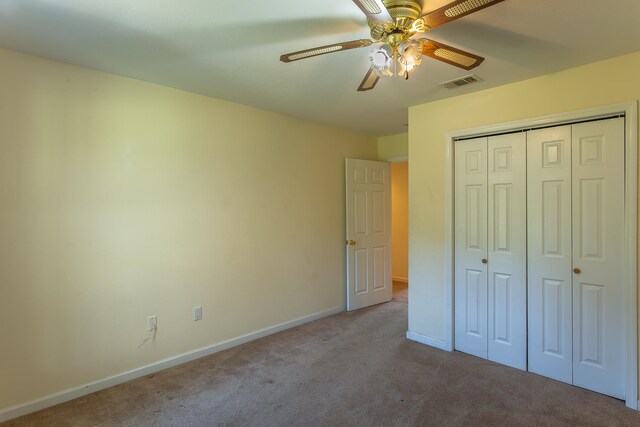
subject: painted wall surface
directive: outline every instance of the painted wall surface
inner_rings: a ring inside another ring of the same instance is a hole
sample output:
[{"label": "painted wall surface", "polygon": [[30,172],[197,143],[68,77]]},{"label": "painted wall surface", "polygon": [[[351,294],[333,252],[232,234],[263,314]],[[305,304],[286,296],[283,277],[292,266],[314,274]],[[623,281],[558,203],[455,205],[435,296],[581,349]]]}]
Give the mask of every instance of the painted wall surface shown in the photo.
[{"label": "painted wall surface", "polygon": [[410,108],[409,115],[410,130],[409,135],[410,164],[409,175],[409,258],[411,285],[409,292],[409,330],[436,342],[446,340],[446,328],[445,253],[445,133],[450,131],[502,123],[632,101],[640,99],[640,52],[609,60],[479,92],[429,103]]},{"label": "painted wall surface", "polygon": [[408,133],[402,133],[402,134],[380,137],[378,139],[378,159],[382,161],[406,161],[408,158]]},{"label": "painted wall surface", "polygon": [[391,164],[392,204],[392,276],[394,280],[408,281],[408,162],[400,162]]},{"label": "painted wall surface", "polygon": [[[0,410],[303,316],[345,306],[344,207],[344,157],[377,159],[377,139],[223,101],[0,49]],[[137,348],[147,336],[147,316],[158,315],[158,332],[155,340]],[[192,322],[192,307],[203,306],[203,321]]]}]

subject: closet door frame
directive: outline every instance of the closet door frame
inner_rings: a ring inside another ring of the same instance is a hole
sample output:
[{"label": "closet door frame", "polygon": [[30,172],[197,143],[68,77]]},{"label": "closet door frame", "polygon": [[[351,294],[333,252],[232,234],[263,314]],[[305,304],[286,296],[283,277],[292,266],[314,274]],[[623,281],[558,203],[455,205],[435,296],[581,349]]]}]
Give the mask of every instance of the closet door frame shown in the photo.
[{"label": "closet door frame", "polygon": [[449,351],[454,349],[455,311],[454,279],[455,257],[454,234],[455,218],[454,193],[455,189],[454,172],[455,152],[454,147],[456,139],[479,137],[528,129],[567,124],[588,120],[611,117],[617,115],[625,115],[625,234],[627,238],[625,245],[625,260],[624,279],[626,283],[626,328],[625,339],[627,360],[625,372],[626,388],[626,407],[639,410],[638,393],[638,336],[637,243],[638,161],[638,101],[630,102],[571,112],[556,114],[517,121],[447,132],[445,138],[446,169],[445,196],[445,240],[446,244],[445,267],[445,283],[447,299],[446,341],[438,347]]}]

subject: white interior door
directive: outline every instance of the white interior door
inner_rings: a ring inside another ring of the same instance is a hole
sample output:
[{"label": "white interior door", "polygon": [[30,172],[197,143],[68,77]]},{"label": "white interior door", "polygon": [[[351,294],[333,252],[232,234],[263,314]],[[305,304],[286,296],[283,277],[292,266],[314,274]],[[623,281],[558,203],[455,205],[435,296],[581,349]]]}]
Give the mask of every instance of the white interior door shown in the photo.
[{"label": "white interior door", "polygon": [[526,234],[526,134],[518,133],[488,137],[488,265],[488,359],[493,361],[524,370],[527,364],[526,339],[527,269]]},{"label": "white interior door", "polygon": [[456,142],[455,186],[456,227],[455,234],[455,348],[461,351],[521,369],[526,369],[526,137],[521,133],[504,135]]},{"label": "white interior door", "polygon": [[625,398],[625,284],[623,280],[624,254],[624,118],[605,120],[572,125],[573,202],[573,381],[575,385],[623,399]]},{"label": "white interior door", "polygon": [[623,280],[624,256],[624,119],[618,118],[532,131],[528,135],[528,278],[528,293],[529,371],[619,398],[625,398],[625,284]]},{"label": "white interior door", "polygon": [[347,310],[353,310],[388,301],[392,298],[391,262],[391,194],[389,164],[385,162],[346,159],[346,197],[347,281]]},{"label": "white interior door", "polygon": [[484,358],[488,358],[487,265],[487,138],[477,138],[458,142],[455,146],[455,314],[455,348],[460,351]]},{"label": "white interior door", "polygon": [[527,152],[528,244],[528,369],[532,372],[572,384],[572,341],[571,204],[571,125],[530,131],[527,136]]}]

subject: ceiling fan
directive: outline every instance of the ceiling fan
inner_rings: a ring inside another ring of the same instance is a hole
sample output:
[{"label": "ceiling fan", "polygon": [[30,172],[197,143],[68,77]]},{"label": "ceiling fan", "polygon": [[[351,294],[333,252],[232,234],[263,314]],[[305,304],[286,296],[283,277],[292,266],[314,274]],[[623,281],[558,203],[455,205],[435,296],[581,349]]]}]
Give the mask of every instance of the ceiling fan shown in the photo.
[{"label": "ceiling fan", "polygon": [[332,44],[281,55],[280,60],[286,63],[321,55],[358,48],[367,47],[381,42],[381,45],[372,49],[369,55],[371,66],[357,90],[364,91],[373,89],[382,76],[398,75],[408,79],[410,73],[421,63],[423,55],[468,70],[477,67],[485,58],[436,41],[424,38],[413,39],[414,35],[424,32],[505,0],[456,0],[434,11],[422,14],[423,0],[352,0],[366,14],[372,40],[362,39]]}]

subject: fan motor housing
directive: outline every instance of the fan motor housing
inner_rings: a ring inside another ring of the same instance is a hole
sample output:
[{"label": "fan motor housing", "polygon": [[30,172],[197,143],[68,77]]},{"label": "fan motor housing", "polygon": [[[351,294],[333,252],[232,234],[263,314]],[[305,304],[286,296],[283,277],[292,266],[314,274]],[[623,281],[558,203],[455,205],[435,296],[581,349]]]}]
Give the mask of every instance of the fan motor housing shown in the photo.
[{"label": "fan motor housing", "polygon": [[371,30],[371,35],[374,40],[381,40],[387,37],[390,33],[399,31],[400,32],[408,31],[411,27],[414,21],[421,17],[423,6],[423,0],[382,0],[394,21],[389,23],[381,24],[368,20],[368,24]]}]

